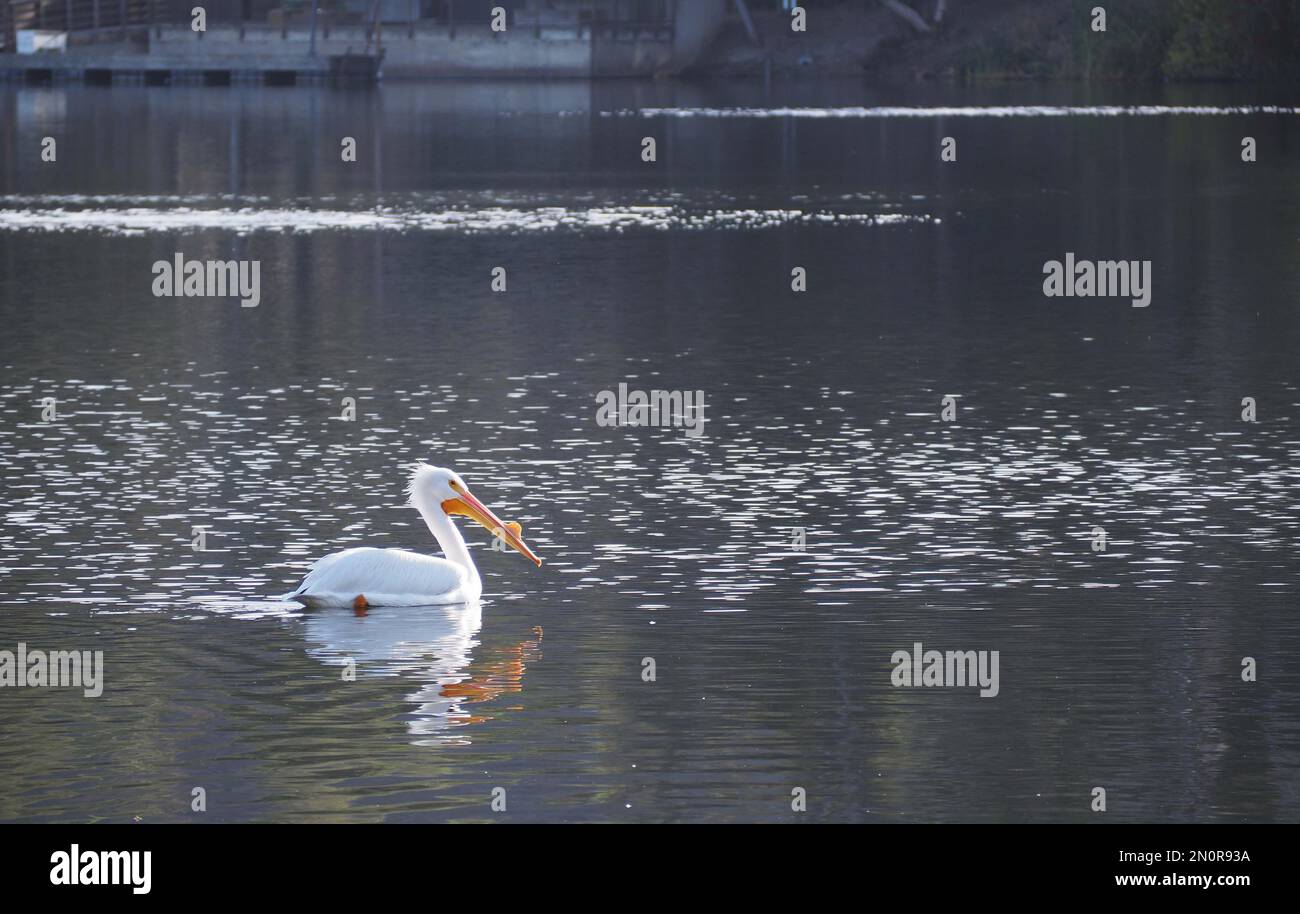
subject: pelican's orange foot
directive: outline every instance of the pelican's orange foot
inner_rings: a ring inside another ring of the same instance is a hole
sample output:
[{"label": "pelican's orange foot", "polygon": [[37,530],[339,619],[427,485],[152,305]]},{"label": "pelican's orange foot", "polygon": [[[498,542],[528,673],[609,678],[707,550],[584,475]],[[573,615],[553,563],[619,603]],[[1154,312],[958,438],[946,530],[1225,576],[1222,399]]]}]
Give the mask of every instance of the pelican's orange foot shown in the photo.
[{"label": "pelican's orange foot", "polygon": [[357,596],[353,602],[352,607],[357,615],[365,615],[370,605],[363,594]]}]

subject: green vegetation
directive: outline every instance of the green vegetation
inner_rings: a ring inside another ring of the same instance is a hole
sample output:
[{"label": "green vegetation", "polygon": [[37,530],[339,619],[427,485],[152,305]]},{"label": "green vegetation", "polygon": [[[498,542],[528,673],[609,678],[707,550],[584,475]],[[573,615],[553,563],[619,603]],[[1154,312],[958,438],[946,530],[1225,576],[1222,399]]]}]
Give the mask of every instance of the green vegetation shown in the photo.
[{"label": "green vegetation", "polygon": [[[1300,77],[1300,0],[1127,0],[1122,4],[1107,4],[1099,0],[1073,0],[1073,17],[1077,24],[1073,72],[1064,75],[1107,78],[1268,79]],[[1101,5],[1107,9],[1107,31],[1103,34],[1091,31],[1091,8]]]},{"label": "green vegetation", "polygon": [[[995,0],[948,0],[943,27],[925,34],[893,24],[899,36],[882,42],[871,64],[877,71],[891,67],[903,72],[981,79],[1187,80],[1191,79],[1300,81],[1300,0]],[[860,0],[842,0],[841,9],[861,8],[865,14],[883,9],[873,1],[859,8]],[[1094,8],[1105,9],[1106,31],[1093,31]],[[913,9],[923,13],[933,9],[933,0],[908,0]]]}]

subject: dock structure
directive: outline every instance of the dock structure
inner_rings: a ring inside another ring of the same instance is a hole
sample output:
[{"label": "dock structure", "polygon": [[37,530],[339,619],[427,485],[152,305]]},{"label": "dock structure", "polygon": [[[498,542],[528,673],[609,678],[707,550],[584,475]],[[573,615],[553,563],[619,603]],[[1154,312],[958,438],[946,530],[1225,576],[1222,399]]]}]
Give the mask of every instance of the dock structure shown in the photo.
[{"label": "dock structure", "polygon": [[[338,80],[370,82],[383,78],[487,77],[572,78],[661,75],[679,72],[698,59],[719,30],[727,13],[725,0],[315,0],[206,0],[0,0],[0,78],[29,82],[61,82],[225,85],[247,83],[283,85]],[[196,29],[194,7],[204,7],[203,28]]]}]

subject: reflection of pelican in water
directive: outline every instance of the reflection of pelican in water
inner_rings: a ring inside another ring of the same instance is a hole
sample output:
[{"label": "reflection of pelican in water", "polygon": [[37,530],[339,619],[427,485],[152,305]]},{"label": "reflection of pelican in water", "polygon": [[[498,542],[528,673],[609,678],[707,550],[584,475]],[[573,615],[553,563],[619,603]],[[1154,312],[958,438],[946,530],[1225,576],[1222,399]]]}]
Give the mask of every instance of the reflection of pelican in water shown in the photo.
[{"label": "reflection of pelican in water", "polygon": [[490,719],[488,715],[474,713],[469,706],[521,691],[527,664],[540,658],[541,627],[533,628],[535,638],[494,650],[476,661],[473,656],[481,626],[481,608],[475,600],[470,603],[359,611],[321,610],[304,616],[309,655],[323,662],[342,666],[354,660],[359,674],[398,676],[420,680],[421,685],[407,699],[417,705],[407,726],[412,735],[445,741],[453,728]]}]

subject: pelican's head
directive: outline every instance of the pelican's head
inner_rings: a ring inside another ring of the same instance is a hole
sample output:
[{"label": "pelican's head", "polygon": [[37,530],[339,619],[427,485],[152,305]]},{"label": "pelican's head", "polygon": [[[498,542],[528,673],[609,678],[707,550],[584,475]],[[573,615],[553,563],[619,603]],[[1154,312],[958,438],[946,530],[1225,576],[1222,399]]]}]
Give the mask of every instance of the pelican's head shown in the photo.
[{"label": "pelican's head", "polygon": [[465,481],[454,471],[418,462],[413,470],[408,491],[413,505],[421,503],[450,515],[460,514],[475,520],[520,553],[540,567],[543,561],[521,540],[522,527],[516,522],[503,522],[471,493]]}]

